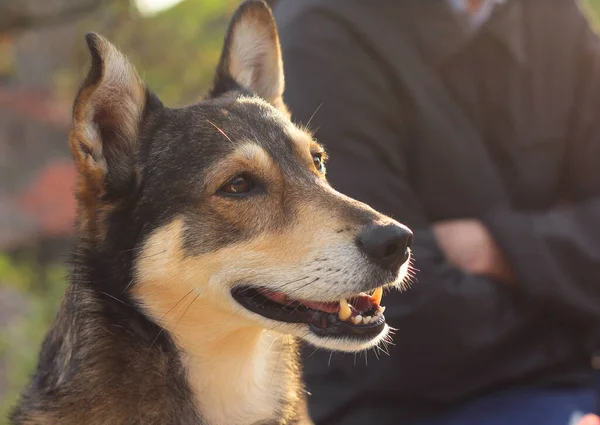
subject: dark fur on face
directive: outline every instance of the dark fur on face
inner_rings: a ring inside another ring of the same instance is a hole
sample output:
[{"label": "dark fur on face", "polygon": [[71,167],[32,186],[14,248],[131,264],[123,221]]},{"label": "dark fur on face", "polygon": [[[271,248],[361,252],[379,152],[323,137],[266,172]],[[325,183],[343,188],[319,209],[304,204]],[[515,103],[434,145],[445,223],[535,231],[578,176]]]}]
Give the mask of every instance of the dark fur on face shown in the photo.
[{"label": "dark fur on face", "polygon": [[385,268],[369,259],[359,236],[372,227],[403,227],[366,206],[335,192],[327,183],[320,162],[326,155],[310,134],[292,124],[282,100],[284,83],[277,32],[269,9],[261,0],[243,2],[231,21],[212,91],[205,101],[180,109],[169,109],[147,88],[126,58],[106,40],[92,33],[87,38],[93,64],[75,102],[70,143],[79,176],[77,237],[69,287],[56,320],[43,343],[38,367],[11,419],[17,424],[308,424],[293,335],[323,347],[344,350],[365,349],[385,337],[385,333],[363,341],[311,334],[309,324],[275,322],[250,311],[234,301],[231,291],[243,284],[294,294],[301,299],[334,301],[385,285],[400,283],[406,273],[406,259]]}]

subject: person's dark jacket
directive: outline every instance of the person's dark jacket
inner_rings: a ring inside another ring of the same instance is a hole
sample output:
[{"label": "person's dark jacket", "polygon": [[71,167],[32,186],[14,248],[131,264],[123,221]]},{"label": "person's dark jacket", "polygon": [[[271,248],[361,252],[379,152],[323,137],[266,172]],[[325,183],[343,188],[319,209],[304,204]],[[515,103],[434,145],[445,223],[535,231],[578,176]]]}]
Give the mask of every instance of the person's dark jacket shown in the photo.
[{"label": "person's dark jacket", "polygon": [[[583,385],[590,377],[591,329],[600,316],[600,43],[574,0],[514,0],[496,11],[479,35],[470,40],[443,0],[280,0],[276,12],[282,45],[286,79],[285,99],[296,121],[309,124],[329,152],[328,179],[340,191],[365,202],[411,227],[415,233],[414,254],[417,278],[410,291],[384,296],[387,321],[396,329],[389,355],[372,353],[356,356],[307,351],[304,361],[311,413],[318,424],[401,424],[407,419],[509,386],[552,385]],[[487,226],[517,274],[517,284],[510,286],[459,270],[446,261],[429,226],[437,220],[475,217]]]}]

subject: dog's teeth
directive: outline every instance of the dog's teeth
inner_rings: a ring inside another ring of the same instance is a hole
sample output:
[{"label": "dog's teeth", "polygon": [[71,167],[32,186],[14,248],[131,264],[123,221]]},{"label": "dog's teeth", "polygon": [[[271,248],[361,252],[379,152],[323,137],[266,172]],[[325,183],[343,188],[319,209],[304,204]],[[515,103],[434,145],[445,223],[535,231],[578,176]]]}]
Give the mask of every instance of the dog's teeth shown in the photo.
[{"label": "dog's teeth", "polygon": [[361,323],[363,319],[364,318],[360,315],[358,315],[354,317],[353,316],[352,320],[355,325],[357,325]]},{"label": "dog's teeth", "polygon": [[345,321],[350,317],[352,313],[349,305],[346,299],[341,299],[339,302],[339,307],[338,316],[340,320]]},{"label": "dog's teeth", "polygon": [[386,308],[385,306],[380,306],[380,308],[379,308],[377,313],[380,315],[382,315],[384,312]]},{"label": "dog's teeth", "polygon": [[378,287],[371,296],[371,298],[372,302],[378,305],[380,304],[382,299],[383,293],[383,289],[382,287]]},{"label": "dog's teeth", "polygon": [[372,320],[373,319],[369,316],[363,318],[363,323],[366,324],[370,324]]}]

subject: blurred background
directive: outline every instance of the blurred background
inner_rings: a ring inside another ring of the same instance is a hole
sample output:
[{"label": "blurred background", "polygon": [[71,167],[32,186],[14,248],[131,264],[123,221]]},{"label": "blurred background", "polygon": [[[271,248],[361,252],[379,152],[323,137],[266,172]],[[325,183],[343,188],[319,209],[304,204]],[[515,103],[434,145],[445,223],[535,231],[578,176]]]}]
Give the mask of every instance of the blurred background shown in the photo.
[{"label": "blurred background", "polygon": [[[86,32],[95,31],[107,36],[126,53],[139,68],[143,77],[168,106],[177,106],[196,101],[207,90],[219,55],[226,24],[240,0],[0,0],[0,424],[4,423],[6,415],[35,364],[39,345],[56,311],[66,284],[66,264],[70,248],[75,207],[72,190],[75,177],[67,142],[71,103],[85,73],[88,56],[83,36]],[[596,22],[600,23],[600,0],[587,0],[589,12]]]}]

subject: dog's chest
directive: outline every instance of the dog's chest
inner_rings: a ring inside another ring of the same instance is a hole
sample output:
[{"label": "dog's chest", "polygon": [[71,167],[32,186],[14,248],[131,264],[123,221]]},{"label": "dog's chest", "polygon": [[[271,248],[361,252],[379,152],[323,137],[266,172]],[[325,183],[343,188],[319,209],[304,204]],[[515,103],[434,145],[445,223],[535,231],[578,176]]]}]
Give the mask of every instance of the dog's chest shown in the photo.
[{"label": "dog's chest", "polygon": [[232,353],[220,354],[200,364],[189,363],[189,380],[200,415],[207,425],[249,425],[271,423],[278,424],[288,404],[297,402],[297,386],[290,365],[296,353],[291,352],[280,336],[265,335],[254,353],[240,352],[234,357],[229,356]]}]

